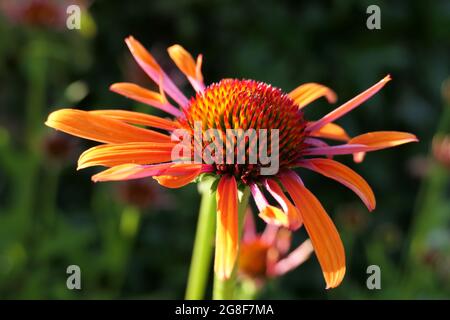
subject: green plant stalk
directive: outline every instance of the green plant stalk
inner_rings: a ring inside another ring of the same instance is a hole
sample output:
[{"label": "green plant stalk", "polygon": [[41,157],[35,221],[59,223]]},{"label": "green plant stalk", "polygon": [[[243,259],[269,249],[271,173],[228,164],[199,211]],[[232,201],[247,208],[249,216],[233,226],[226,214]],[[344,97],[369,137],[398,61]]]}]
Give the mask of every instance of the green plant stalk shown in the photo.
[{"label": "green plant stalk", "polygon": [[196,234],[194,244],[185,297],[188,300],[199,300],[204,298],[205,291],[211,265],[214,237],[215,224],[216,206],[216,193],[211,191],[211,186],[214,180],[215,179],[210,178],[208,179],[204,179],[199,185],[199,190],[202,195]]},{"label": "green plant stalk", "polygon": [[43,178],[44,181],[43,186],[45,186],[45,192],[42,196],[42,206],[43,212],[46,215],[43,217],[45,225],[50,229],[55,227],[56,217],[56,207],[58,191],[59,180],[61,169],[59,165],[47,169]]},{"label": "green plant stalk", "polygon": [[120,294],[126,279],[127,266],[128,266],[133,248],[135,244],[137,236],[138,236],[141,223],[142,213],[141,209],[135,206],[131,205],[126,205],[122,210],[120,217],[119,225],[120,235],[121,235],[120,244],[117,249],[120,251],[121,260],[120,258],[120,266],[118,269],[115,279],[116,297],[120,297]]},{"label": "green plant stalk", "polygon": [[26,149],[17,153],[19,159],[15,159],[17,165],[14,171],[15,175],[13,179],[16,185],[13,185],[14,197],[12,211],[19,221],[20,229],[19,234],[26,235],[27,231],[32,225],[31,217],[33,209],[35,205],[35,192],[37,185],[38,172],[41,160],[41,156],[37,147],[41,144],[41,133],[43,125],[42,116],[42,111],[45,104],[45,94],[47,82],[47,72],[48,68],[46,50],[46,44],[43,39],[37,38],[31,42],[27,50],[27,59],[26,71],[27,83],[25,119],[26,123],[25,133],[26,143]]},{"label": "green plant stalk", "polygon": [[213,296],[213,300],[229,300],[235,298],[235,294],[237,273],[237,264],[239,257],[240,244],[242,236],[243,225],[245,213],[248,203],[250,192],[249,188],[245,186],[245,190],[239,191],[238,218],[239,218],[239,247],[237,256],[235,266],[231,275],[229,279],[225,280],[221,280],[215,275],[214,279]]}]

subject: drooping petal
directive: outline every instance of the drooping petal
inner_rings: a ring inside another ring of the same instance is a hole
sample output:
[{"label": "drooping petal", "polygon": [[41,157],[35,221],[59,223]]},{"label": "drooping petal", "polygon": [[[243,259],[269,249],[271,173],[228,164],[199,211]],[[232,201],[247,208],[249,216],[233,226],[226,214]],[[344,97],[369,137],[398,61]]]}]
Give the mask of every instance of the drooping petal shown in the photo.
[{"label": "drooping petal", "polygon": [[194,89],[198,92],[202,92],[205,88],[203,81],[203,76],[201,72],[202,59],[202,55],[199,55],[197,59],[197,64],[193,59],[192,55],[181,46],[177,44],[168,48],[168,52],[170,56],[177,66],[186,76],[192,85]]},{"label": "drooping petal", "polygon": [[381,89],[385,84],[391,80],[390,74],[376,84],[370,88],[355,97],[329,113],[319,120],[315,122],[308,125],[307,129],[311,132],[318,130],[327,124],[334,121],[349,112],[363,103],[371,97]]},{"label": "drooping petal", "polygon": [[288,225],[280,224],[292,230],[298,230],[302,225],[302,219],[300,214],[297,209],[286,196],[281,188],[275,180],[271,179],[266,179],[265,184],[266,188],[274,198],[275,198],[282,208],[287,218]]},{"label": "drooping petal", "polygon": [[371,188],[365,180],[358,174],[348,167],[336,161],[328,159],[318,158],[314,159],[308,159],[303,161],[299,164],[300,166],[317,172],[323,175],[339,182],[346,186],[355,192],[361,199],[370,211],[375,210],[376,202],[374,194]]},{"label": "drooping petal", "polygon": [[228,279],[231,275],[236,261],[239,243],[238,232],[238,205],[237,184],[233,175],[223,175],[220,180],[217,189],[217,212],[216,235],[215,263],[214,268],[215,272],[219,279]]},{"label": "drooping petal", "polygon": [[146,104],[153,106],[173,115],[177,117],[183,113],[179,109],[170,104],[161,94],[144,88],[138,85],[131,83],[115,83],[110,86],[110,90],[126,97],[140,102]]},{"label": "drooping petal", "polygon": [[264,209],[260,211],[259,216],[262,220],[264,220],[267,224],[272,225],[278,227],[280,226],[288,228],[290,224],[290,222],[287,214],[278,208],[271,205],[267,205]]},{"label": "drooping petal", "polygon": [[251,184],[250,187],[251,192],[259,211],[259,217],[267,223],[268,225],[289,227],[289,222],[288,215],[277,207],[270,205],[264,195],[256,184]]},{"label": "drooping petal", "polygon": [[[153,177],[159,184],[164,186],[168,188],[179,188],[188,184],[195,180],[202,171],[202,164],[175,164],[168,169],[163,175]],[[178,168],[183,168],[184,172],[183,174],[172,175],[173,171]]]},{"label": "drooping petal", "polygon": [[83,152],[78,161],[78,170],[92,166],[100,165],[102,166],[111,167],[123,164],[142,164],[140,165],[168,162],[172,160],[171,152],[175,144],[173,143],[160,143],[140,142],[136,143],[132,142],[131,143],[117,144],[107,144],[94,147]]},{"label": "drooping petal", "polygon": [[310,103],[322,97],[326,97],[329,103],[335,103],[337,99],[336,94],[329,88],[320,84],[314,83],[307,83],[302,85],[301,85],[289,93],[288,95],[298,104],[300,109],[304,107]]},{"label": "drooping petal", "polygon": [[250,186],[250,190],[252,194],[254,200],[257,206],[259,211],[262,211],[265,207],[269,205],[268,201],[267,200],[264,195],[259,188],[256,183],[251,183]]},{"label": "drooping petal", "polygon": [[350,138],[344,129],[340,126],[336,124],[331,122],[332,123],[328,123],[321,128],[317,130],[310,133],[310,136],[315,137],[324,138],[342,141],[346,141],[350,140]]},{"label": "drooping petal", "polygon": [[143,45],[131,36],[129,36],[125,41],[131,52],[133,56],[142,69],[152,78],[154,82],[158,84],[162,83],[162,86],[169,96],[171,96],[181,107],[186,108],[188,101],[184,95],[176,86],[159,65],[150,53],[145,49]]},{"label": "drooping petal", "polygon": [[91,140],[106,143],[146,142],[171,142],[170,137],[155,131],[136,127],[115,119],[85,111],[73,109],[60,109],[50,114],[45,124],[50,127],[68,133],[72,135]]},{"label": "drooping petal", "polygon": [[287,190],[301,214],[306,230],[309,235],[317,257],[321,266],[327,286],[327,289],[337,287],[341,282],[345,274],[346,267],[345,264],[345,254],[343,245],[335,226],[316,197],[304,186],[300,179],[295,173],[289,171],[280,173],[280,179],[282,183]]},{"label": "drooping petal", "polygon": [[303,264],[310,256],[314,249],[312,245],[310,239],[304,241],[301,245],[294,250],[286,257],[278,261],[269,271],[270,276],[281,276]]}]

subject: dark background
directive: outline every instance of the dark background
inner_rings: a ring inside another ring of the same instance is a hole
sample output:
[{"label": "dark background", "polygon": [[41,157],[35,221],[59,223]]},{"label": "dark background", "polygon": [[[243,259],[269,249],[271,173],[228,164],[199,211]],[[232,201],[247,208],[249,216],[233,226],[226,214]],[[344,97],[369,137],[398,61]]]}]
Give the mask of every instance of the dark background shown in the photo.
[{"label": "dark background", "polygon": [[[36,14],[37,9],[14,15],[14,2],[4,0],[1,7],[0,32],[0,298],[65,298],[183,298],[200,199],[194,183],[177,191],[165,189],[149,179],[139,183],[113,183],[93,184],[89,177],[99,169],[75,171],[77,157],[90,143],[52,131],[43,125],[48,113],[61,107],[74,107],[86,110],[117,107],[159,114],[155,110],[123,98],[109,91],[108,86],[115,82],[130,81],[150,87],[155,86],[136,65],[126,47],[123,38],[132,34],[149,49],[187,95],[193,94],[189,85],[167,56],[166,48],[175,43],[181,44],[194,55],[204,54],[203,73],[207,84],[228,77],[257,79],[278,86],[287,92],[304,82],[320,82],[334,89],[343,103],[389,74],[394,78],[379,94],[339,121],[352,135],[379,130],[407,131],[418,135],[420,143],[370,154],[362,164],[353,164],[349,156],[340,158],[366,178],[377,196],[377,209],[370,215],[352,192],[320,176],[302,172],[305,182],[321,201],[337,225],[346,248],[348,272],[340,288],[326,291],[319,266],[315,257],[284,277],[268,282],[260,297],[277,299],[322,298],[337,299],[448,298],[450,293],[449,196],[448,170],[450,161],[437,161],[432,153],[432,138],[450,133],[450,107],[441,93],[450,69],[450,3],[446,1],[219,1],[168,0],[143,1],[95,1],[84,4],[81,30],[68,30],[65,26],[66,8],[70,1],[39,1],[55,9],[52,14]],[[82,269],[82,291],[66,289],[66,267],[74,263]],[[366,286],[366,267],[373,264],[381,266],[382,289],[370,291]],[[366,9],[373,3],[381,8],[381,30],[368,30]],[[308,119],[316,119],[332,109],[325,101],[318,101],[306,109]],[[16,1],[24,6],[37,1]],[[301,229],[296,242],[305,235]]]}]

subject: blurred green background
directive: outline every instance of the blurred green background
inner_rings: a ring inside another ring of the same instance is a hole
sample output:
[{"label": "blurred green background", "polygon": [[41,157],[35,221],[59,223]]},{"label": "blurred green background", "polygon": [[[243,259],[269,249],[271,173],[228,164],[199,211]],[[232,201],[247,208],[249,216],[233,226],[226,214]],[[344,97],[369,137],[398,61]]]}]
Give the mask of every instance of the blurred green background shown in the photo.
[{"label": "blurred green background", "polygon": [[[183,298],[195,230],[200,197],[194,184],[179,190],[164,189],[149,179],[131,183],[92,183],[90,177],[98,168],[76,172],[76,158],[90,143],[55,132],[44,126],[46,115],[57,108],[74,107],[87,110],[113,107],[157,113],[154,109],[135,103],[109,91],[108,86],[115,82],[129,81],[150,87],[155,86],[135,64],[123,41],[126,36],[133,35],[149,49],[187,95],[193,94],[187,82],[168,58],[166,47],[178,42],[193,54],[204,53],[204,79],[208,83],[227,77],[250,78],[268,82],[288,92],[303,82],[319,82],[333,88],[343,103],[390,73],[394,79],[378,95],[339,121],[353,135],[376,130],[395,130],[412,132],[419,137],[420,143],[370,154],[362,164],[353,164],[349,156],[340,158],[366,178],[377,196],[378,208],[370,215],[352,192],[321,176],[303,172],[305,180],[335,221],[346,248],[348,270],[342,286],[326,291],[320,268],[315,257],[284,277],[268,282],[260,297],[279,299],[367,299],[450,298],[450,199],[449,195],[450,143],[443,138],[450,133],[450,85],[444,81],[450,74],[450,1],[444,1],[277,1],[213,1],[189,0],[87,1],[1,0],[0,17],[0,299]],[[65,25],[67,5],[76,3],[83,5],[81,30],[68,30]],[[68,290],[66,268],[71,264],[79,265],[82,273],[82,290]],[[367,290],[366,267],[373,264],[380,266],[382,290]],[[371,3],[381,7],[381,30],[368,30],[366,9]],[[323,101],[319,101],[305,111],[308,118],[315,119],[332,109]],[[304,237],[304,230],[300,230],[294,241]]]}]

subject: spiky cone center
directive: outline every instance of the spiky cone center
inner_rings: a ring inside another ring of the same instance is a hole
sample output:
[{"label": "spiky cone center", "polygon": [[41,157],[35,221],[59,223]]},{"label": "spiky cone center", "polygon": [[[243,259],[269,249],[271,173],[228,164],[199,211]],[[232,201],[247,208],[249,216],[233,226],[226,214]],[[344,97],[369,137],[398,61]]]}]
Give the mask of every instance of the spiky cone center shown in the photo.
[{"label": "spiky cone center", "polygon": [[[272,129],[278,129],[278,159],[280,168],[288,166],[299,157],[304,146],[306,122],[301,111],[296,103],[279,89],[265,83],[251,80],[226,79],[207,87],[203,93],[199,93],[191,99],[188,106],[184,112],[184,116],[179,121],[182,127],[190,132],[191,136],[196,137],[195,132],[201,123],[201,131],[208,137],[207,141],[192,139],[192,150],[195,150],[194,143],[201,144],[203,150],[214,145],[223,146],[224,156],[231,151],[234,156],[232,160],[226,159],[225,163],[215,163],[215,170],[217,174],[232,174],[246,185],[259,177],[261,167],[268,163],[262,163],[258,157],[257,162],[251,161],[250,153],[260,155],[261,148],[266,148],[268,157],[272,154]],[[209,134],[209,129],[215,129],[216,135]],[[230,136],[230,129],[234,129],[235,134]],[[267,129],[265,134],[259,129]],[[203,152],[200,156],[204,156]]]}]

